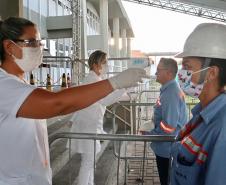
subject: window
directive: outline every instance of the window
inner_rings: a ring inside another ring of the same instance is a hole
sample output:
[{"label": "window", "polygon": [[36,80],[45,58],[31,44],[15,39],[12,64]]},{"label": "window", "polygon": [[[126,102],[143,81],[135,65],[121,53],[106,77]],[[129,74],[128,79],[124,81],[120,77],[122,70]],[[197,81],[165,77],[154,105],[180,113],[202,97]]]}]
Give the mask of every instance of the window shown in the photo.
[{"label": "window", "polygon": [[48,4],[46,0],[40,0],[41,10],[40,14],[45,16],[46,17],[47,16],[47,12]]},{"label": "window", "polygon": [[55,10],[56,3],[55,0],[49,0],[49,8],[48,6],[49,10],[49,16],[56,16],[56,10],[55,12],[56,8]]}]

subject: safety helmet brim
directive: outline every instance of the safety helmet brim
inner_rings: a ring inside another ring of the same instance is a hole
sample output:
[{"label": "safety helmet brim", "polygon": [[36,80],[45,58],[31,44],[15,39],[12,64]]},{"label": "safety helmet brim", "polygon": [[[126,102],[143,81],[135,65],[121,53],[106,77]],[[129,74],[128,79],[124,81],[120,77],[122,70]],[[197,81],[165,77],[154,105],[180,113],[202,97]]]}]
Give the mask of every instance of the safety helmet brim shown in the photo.
[{"label": "safety helmet brim", "polygon": [[203,23],[199,25],[198,25],[188,37],[185,42],[184,46],[183,51],[175,55],[176,58],[193,57],[217,58],[226,59],[226,25],[221,24],[217,23]]}]

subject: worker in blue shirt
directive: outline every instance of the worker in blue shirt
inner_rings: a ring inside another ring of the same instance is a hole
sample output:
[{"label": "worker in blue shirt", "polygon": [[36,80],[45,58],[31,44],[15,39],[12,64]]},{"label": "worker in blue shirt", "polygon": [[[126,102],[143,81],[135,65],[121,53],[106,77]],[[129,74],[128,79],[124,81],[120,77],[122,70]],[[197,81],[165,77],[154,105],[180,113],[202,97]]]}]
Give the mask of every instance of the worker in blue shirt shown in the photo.
[{"label": "worker in blue shirt", "polygon": [[[157,67],[156,76],[156,81],[160,83],[162,86],[160,90],[160,96],[157,101],[154,107],[154,117],[153,115],[154,129],[151,131],[144,134],[165,135],[176,135],[183,126],[183,125],[187,123],[187,110],[183,91],[180,88],[178,84],[175,80],[176,75],[178,70],[177,63],[174,59],[168,58],[161,58],[159,63]],[[167,142],[152,142],[151,146],[156,156],[157,167],[158,169],[161,185],[168,185],[168,174],[169,162],[171,150],[171,143]]]},{"label": "worker in blue shirt", "polygon": [[204,23],[197,26],[187,39],[185,43],[183,52],[178,54],[177,57],[183,58],[182,67],[178,74],[180,85],[184,92],[190,96],[199,98],[200,102],[192,110],[193,117],[178,134],[179,141],[173,144],[172,151],[173,160],[170,175],[170,185],[226,185],[226,175],[225,171],[226,161],[226,96],[225,92],[226,82],[226,26],[218,23]]}]

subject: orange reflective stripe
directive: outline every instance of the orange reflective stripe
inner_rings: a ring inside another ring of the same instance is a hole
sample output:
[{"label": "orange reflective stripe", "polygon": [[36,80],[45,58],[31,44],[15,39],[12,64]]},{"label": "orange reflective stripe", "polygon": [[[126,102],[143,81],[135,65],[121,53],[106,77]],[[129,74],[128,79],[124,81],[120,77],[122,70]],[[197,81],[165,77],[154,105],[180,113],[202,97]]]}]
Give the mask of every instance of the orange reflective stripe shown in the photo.
[{"label": "orange reflective stripe", "polygon": [[160,123],[160,127],[163,131],[167,133],[171,133],[175,131],[177,129],[167,124],[162,121]]}]

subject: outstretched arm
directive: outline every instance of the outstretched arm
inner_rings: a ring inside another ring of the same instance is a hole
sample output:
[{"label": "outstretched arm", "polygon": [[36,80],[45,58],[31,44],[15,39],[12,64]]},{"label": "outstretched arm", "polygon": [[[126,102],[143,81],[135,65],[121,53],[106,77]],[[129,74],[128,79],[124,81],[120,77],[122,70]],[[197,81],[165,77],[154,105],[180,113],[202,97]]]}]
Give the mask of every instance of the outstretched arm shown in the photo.
[{"label": "outstretched arm", "polygon": [[114,90],[108,80],[104,80],[99,82],[87,85],[66,89],[56,93],[52,92],[42,89],[37,88],[29,95],[21,106],[17,114],[18,117],[34,118],[39,119],[49,118],[54,116],[67,114],[84,108],[92,104],[98,100],[104,97]]}]

